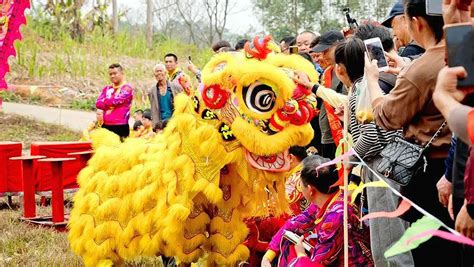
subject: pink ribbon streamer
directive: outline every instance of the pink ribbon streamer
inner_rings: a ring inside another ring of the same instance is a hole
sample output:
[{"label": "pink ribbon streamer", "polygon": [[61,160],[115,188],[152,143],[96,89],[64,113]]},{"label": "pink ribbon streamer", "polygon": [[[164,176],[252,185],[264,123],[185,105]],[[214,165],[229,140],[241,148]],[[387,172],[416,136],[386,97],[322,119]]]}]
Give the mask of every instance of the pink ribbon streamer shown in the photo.
[{"label": "pink ribbon streamer", "polygon": [[374,212],[366,215],[361,218],[360,221],[363,221],[369,219],[379,218],[383,217],[390,218],[394,218],[398,217],[408,211],[411,206],[411,205],[408,201],[404,200],[402,200],[402,201],[396,210],[389,212],[381,211],[383,212]]},{"label": "pink ribbon streamer", "polygon": [[351,156],[355,154],[355,151],[352,149],[346,153],[342,155],[337,157],[330,161],[320,165],[315,169],[318,170],[324,167],[333,165],[337,164],[345,158]]},{"label": "pink ribbon streamer", "polygon": [[414,241],[427,236],[436,236],[450,241],[459,243],[467,245],[474,246],[474,240],[472,240],[464,236],[460,235],[455,235],[451,233],[439,230],[430,230],[423,232],[416,235],[407,240],[406,243],[407,245]]}]

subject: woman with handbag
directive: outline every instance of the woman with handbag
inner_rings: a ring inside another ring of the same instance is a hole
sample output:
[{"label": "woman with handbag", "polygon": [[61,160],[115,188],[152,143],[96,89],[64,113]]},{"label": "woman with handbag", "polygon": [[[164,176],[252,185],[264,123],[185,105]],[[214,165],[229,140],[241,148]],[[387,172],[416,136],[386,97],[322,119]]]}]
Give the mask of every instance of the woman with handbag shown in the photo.
[{"label": "woman with handbag", "polygon": [[[368,90],[366,82],[363,78],[364,72],[364,53],[365,49],[363,41],[357,38],[350,38],[344,42],[340,44],[336,47],[335,54],[336,65],[335,70],[336,74],[349,92],[349,111],[350,131],[354,141],[353,148],[359,157],[361,157],[369,168],[374,169],[376,157],[394,136],[398,135],[400,131],[387,131],[381,128],[374,123],[369,121],[361,121],[357,114],[358,103],[363,101],[364,91]],[[399,218],[390,219],[386,218],[378,218],[369,220],[372,253],[375,265],[379,267],[388,266],[413,266],[414,264],[411,252],[408,252],[386,259],[383,253],[401,238],[408,226],[408,224]],[[369,213],[375,212],[396,210],[400,198],[392,193],[389,188],[369,187],[366,190]],[[379,180],[364,166],[361,177],[365,183]],[[356,156],[352,156],[351,162],[359,160]],[[392,187],[400,189],[395,183],[391,183]],[[351,169],[350,164],[345,164],[346,169]]]},{"label": "woman with handbag", "polygon": [[[403,129],[404,138],[397,138],[387,145],[381,153],[381,163],[375,168],[386,177],[402,184],[402,194],[448,225],[454,226],[446,209],[439,203],[436,185],[438,180],[444,173],[444,162],[449,150],[451,134],[445,125],[443,116],[434,104],[432,99],[438,72],[445,66],[445,48],[443,28],[443,18],[439,16],[430,16],[426,14],[426,0],[406,0],[405,5],[405,17],[411,34],[416,42],[426,49],[426,53],[406,67],[400,72],[393,90],[387,95],[381,94],[378,82],[379,71],[375,61],[371,62],[366,58],[366,73],[372,101],[374,120],[376,124],[387,130]],[[434,237],[412,251],[416,266],[459,266],[458,245],[447,241]],[[412,208],[402,216],[406,221],[413,222],[421,218],[421,214]]]}]

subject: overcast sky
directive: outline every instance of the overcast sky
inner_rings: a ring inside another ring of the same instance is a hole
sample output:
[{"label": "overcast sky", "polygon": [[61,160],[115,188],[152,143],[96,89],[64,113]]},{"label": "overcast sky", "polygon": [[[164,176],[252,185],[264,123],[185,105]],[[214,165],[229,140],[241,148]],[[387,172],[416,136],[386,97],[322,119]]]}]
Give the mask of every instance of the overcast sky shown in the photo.
[{"label": "overcast sky", "polygon": [[[229,14],[228,18],[228,22],[226,27],[230,32],[244,34],[242,33],[246,33],[249,28],[253,27],[257,31],[261,31],[262,27],[259,22],[254,10],[251,0],[231,0],[231,5],[233,6],[232,13]],[[125,8],[129,9],[128,18],[133,21],[137,21],[141,23],[144,23],[146,15],[145,2],[142,0],[139,1],[135,0],[118,0],[119,4],[119,9]]]}]

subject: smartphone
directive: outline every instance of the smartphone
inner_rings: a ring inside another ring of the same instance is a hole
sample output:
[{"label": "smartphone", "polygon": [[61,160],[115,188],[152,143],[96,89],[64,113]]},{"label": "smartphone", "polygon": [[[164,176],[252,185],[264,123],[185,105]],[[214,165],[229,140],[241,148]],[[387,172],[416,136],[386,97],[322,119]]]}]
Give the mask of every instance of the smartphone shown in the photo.
[{"label": "smartphone", "polygon": [[467,87],[474,86],[474,49],[473,44],[474,38],[473,27],[471,23],[460,23],[456,24],[446,25],[444,30],[445,30],[446,41],[447,57],[448,66],[450,67],[463,66],[467,72],[467,77],[463,79],[458,80],[458,87]]},{"label": "smartphone", "polygon": [[189,62],[190,61],[192,61],[192,59],[190,55],[188,57]]},{"label": "smartphone", "polygon": [[426,0],[425,5],[426,3],[426,14],[432,16],[442,16],[442,1],[444,0]]},{"label": "smartphone", "polygon": [[289,50],[290,54],[298,54],[299,52],[298,46],[289,46]]},{"label": "smartphone", "polygon": [[370,60],[377,60],[377,65],[379,69],[379,71],[384,71],[388,70],[389,66],[387,61],[385,57],[383,47],[380,38],[376,37],[378,38],[373,38],[365,40],[364,41],[365,46]]},{"label": "smartphone", "polygon": [[[292,232],[285,230],[284,233],[284,237],[294,244],[297,244],[299,240],[300,236]],[[307,252],[310,252],[314,247],[306,241],[304,241],[302,242],[303,246]]]}]

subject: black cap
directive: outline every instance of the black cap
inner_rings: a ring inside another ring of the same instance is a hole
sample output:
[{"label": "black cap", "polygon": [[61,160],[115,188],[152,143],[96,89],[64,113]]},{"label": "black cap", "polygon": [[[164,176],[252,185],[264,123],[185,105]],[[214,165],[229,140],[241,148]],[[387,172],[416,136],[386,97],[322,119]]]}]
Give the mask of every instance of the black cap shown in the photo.
[{"label": "black cap", "polygon": [[344,37],[342,33],[338,31],[329,31],[321,35],[319,42],[316,46],[312,48],[310,52],[313,52],[320,53],[328,49],[339,42],[343,41]]},{"label": "black cap", "polygon": [[404,13],[404,6],[402,1],[397,1],[390,10],[388,18],[385,19],[382,23],[382,25],[386,27],[391,28],[391,23],[394,17],[399,15],[403,15]]}]

